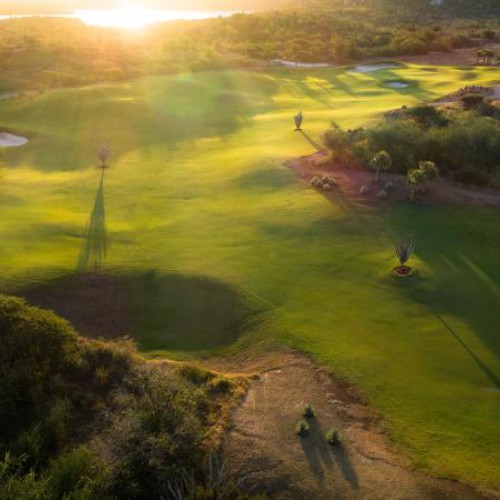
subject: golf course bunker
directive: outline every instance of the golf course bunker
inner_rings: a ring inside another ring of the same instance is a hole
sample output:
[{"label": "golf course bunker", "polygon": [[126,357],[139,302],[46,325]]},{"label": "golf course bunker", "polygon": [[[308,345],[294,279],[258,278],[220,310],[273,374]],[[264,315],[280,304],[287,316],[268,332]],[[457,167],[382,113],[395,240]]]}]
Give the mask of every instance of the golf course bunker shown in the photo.
[{"label": "golf course bunker", "polygon": [[54,278],[28,289],[13,292],[34,305],[52,310],[72,323],[77,331],[84,337],[114,339],[126,336],[132,337],[142,351],[171,350],[200,351],[220,348],[234,343],[241,335],[258,326],[260,314],[267,308],[256,299],[227,283],[204,277],[154,271],[125,272],[109,273],[100,272],[68,274]]},{"label": "golf course bunker", "polygon": [[359,73],[367,73],[376,71],[380,70],[393,69],[401,69],[401,65],[394,63],[376,63],[372,64],[364,64],[356,66],[353,71]]},{"label": "golf course bunker", "polygon": [[398,90],[401,89],[405,89],[409,87],[410,85],[409,83],[402,81],[388,81],[390,82],[385,82],[384,85],[385,87]]},{"label": "golf course bunker", "polygon": [[0,132],[0,147],[19,147],[24,145],[28,143],[28,139],[24,137],[4,132]]}]

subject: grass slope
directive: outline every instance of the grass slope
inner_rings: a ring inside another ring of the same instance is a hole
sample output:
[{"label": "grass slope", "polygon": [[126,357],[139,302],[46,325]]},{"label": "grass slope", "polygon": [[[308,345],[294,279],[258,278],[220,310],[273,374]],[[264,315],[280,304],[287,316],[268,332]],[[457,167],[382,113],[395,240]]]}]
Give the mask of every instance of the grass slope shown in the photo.
[{"label": "grass slope", "polygon": [[[483,84],[500,80],[498,69],[466,69],[411,66],[405,69],[358,74],[341,70],[201,73],[151,79],[118,85],[55,91],[29,100],[0,102],[0,127],[28,134],[32,142],[24,148],[1,151],[0,226],[1,288],[9,289],[37,284],[62,271],[74,270],[85,247],[85,227],[99,229],[86,235],[97,239],[96,248],[107,247],[106,265],[139,270],[157,269],[207,277],[236,285],[272,307],[278,319],[273,338],[302,349],[333,370],[353,380],[382,413],[393,437],[409,451],[416,462],[434,473],[488,485],[500,486],[498,412],[500,408],[500,317],[496,314],[500,293],[498,214],[480,209],[395,206],[378,213],[345,204],[340,197],[334,204],[298,182],[282,163],[286,159],[313,152],[322,131],[334,120],[344,127],[363,125],[385,110],[433,99],[473,82]],[[402,282],[388,276],[393,263],[392,244],[396,235],[414,231],[420,244],[414,262],[420,271],[417,278]],[[113,145],[112,168],[105,173],[102,187],[94,152],[101,141]],[[293,115],[299,108],[305,112],[305,135],[293,133]],[[382,82],[404,79],[416,84],[400,91],[385,88]],[[88,264],[91,268],[100,255],[98,250]]]}]

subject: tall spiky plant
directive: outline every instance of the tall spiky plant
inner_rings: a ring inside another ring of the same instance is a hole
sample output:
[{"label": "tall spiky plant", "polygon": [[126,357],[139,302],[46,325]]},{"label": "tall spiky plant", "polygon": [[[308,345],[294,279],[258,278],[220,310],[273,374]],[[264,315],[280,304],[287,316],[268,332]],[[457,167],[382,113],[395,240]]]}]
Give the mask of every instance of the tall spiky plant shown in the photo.
[{"label": "tall spiky plant", "polygon": [[412,237],[406,237],[400,239],[396,241],[394,246],[396,255],[398,258],[400,265],[397,269],[399,271],[405,271],[410,268],[406,265],[414,251],[416,246],[416,240]]},{"label": "tall spiky plant", "polygon": [[98,157],[101,162],[101,168],[105,168],[109,165],[107,164],[110,154],[111,151],[109,146],[105,144],[103,144],[99,149],[98,153]]},{"label": "tall spiky plant", "polygon": [[303,115],[302,111],[300,111],[294,115],[294,120],[296,128],[295,130],[298,131],[300,131],[302,126],[303,120]]}]

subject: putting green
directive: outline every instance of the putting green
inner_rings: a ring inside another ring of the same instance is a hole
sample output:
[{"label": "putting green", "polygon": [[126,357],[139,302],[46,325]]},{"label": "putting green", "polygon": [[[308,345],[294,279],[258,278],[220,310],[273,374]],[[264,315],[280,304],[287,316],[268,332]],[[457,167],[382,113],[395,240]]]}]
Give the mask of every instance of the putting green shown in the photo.
[{"label": "putting green", "polygon": [[[334,70],[255,72],[213,72],[147,79],[119,85],[57,90],[37,97],[0,102],[0,128],[29,137],[28,145],[1,151],[0,230],[3,291],[22,288],[42,283],[56,273],[100,265],[138,270],[152,270],[198,275],[233,285],[273,310],[273,320],[240,341],[240,345],[265,338],[295,346],[313,355],[319,362],[354,381],[385,418],[389,432],[419,465],[441,475],[493,486],[500,486],[500,428],[497,421],[500,408],[500,317],[496,314],[500,297],[500,276],[498,214],[487,209],[396,206],[377,212],[331,201],[299,182],[283,164],[284,160],[313,152],[322,133],[332,120],[347,128],[368,123],[385,110],[435,99],[470,83],[487,84],[500,80],[500,71],[493,68],[467,69],[414,66],[363,73]],[[394,263],[392,246],[395,236],[412,231],[419,243],[414,261],[419,273],[410,280],[398,280],[389,275]],[[97,167],[96,151],[103,141],[112,147],[111,168],[102,173]],[[293,133],[293,114],[301,108],[304,113],[304,134]],[[412,81],[410,88],[394,90],[383,86],[384,81]],[[182,344],[183,350],[167,354],[183,357],[198,346]],[[151,348],[158,352],[158,336]]]}]

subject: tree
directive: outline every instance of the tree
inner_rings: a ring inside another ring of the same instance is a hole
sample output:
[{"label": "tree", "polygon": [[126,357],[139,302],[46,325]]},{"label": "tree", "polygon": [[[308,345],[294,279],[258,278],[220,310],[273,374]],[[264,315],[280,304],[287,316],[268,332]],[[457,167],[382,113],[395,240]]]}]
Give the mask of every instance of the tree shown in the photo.
[{"label": "tree", "polygon": [[382,150],[375,154],[375,155],[372,159],[369,164],[370,168],[376,172],[375,180],[378,184],[381,171],[388,171],[392,165],[392,161],[391,156],[387,152]]},{"label": "tree", "polygon": [[294,115],[294,119],[296,127],[295,131],[300,131],[303,121],[303,115],[302,111],[300,111]]},{"label": "tree", "polygon": [[416,169],[410,169],[407,173],[407,181],[409,185],[411,193],[410,198],[413,200],[415,200],[418,189],[422,187],[425,183],[427,181],[435,179],[439,175],[439,171],[435,163],[430,161],[422,161]]},{"label": "tree", "polygon": [[396,255],[398,258],[400,265],[396,270],[402,274],[407,274],[410,269],[406,264],[411,256],[415,249],[416,245],[415,239],[411,237],[405,237],[407,238],[402,238],[396,241],[394,246]]},{"label": "tree", "polygon": [[98,155],[99,160],[101,161],[101,168],[107,168],[107,163],[109,158],[110,152],[110,147],[107,145],[102,145],[99,150]]}]

